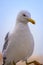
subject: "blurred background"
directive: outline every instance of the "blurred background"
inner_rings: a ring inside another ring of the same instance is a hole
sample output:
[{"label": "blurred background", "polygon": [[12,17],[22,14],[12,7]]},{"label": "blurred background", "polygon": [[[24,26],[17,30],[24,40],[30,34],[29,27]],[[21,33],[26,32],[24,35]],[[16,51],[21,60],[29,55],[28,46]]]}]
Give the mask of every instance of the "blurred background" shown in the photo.
[{"label": "blurred background", "polygon": [[2,52],[3,45],[4,43],[4,39],[7,32],[10,31],[8,32],[12,31],[13,27],[14,28],[16,21],[16,17],[19,11],[24,10],[26,10],[30,12],[32,17],[36,22],[36,23],[37,24],[33,25],[30,23],[28,24],[30,28],[32,34],[34,38],[34,43],[35,41],[34,45],[35,43],[34,49],[33,56],[36,55],[34,56],[41,55],[43,56],[43,0],[0,0],[0,52]]}]

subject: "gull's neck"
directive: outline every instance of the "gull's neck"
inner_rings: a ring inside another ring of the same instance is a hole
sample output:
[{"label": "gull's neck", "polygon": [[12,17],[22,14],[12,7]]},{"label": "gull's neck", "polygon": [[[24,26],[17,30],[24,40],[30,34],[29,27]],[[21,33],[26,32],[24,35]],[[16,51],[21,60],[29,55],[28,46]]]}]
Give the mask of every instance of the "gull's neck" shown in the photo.
[{"label": "gull's neck", "polygon": [[16,24],[16,26],[21,26],[25,27],[25,26],[29,27],[28,24],[28,23],[21,22],[17,21]]},{"label": "gull's neck", "polygon": [[15,29],[16,31],[16,29],[20,29],[28,31],[30,31],[28,23],[18,22],[16,22]]}]

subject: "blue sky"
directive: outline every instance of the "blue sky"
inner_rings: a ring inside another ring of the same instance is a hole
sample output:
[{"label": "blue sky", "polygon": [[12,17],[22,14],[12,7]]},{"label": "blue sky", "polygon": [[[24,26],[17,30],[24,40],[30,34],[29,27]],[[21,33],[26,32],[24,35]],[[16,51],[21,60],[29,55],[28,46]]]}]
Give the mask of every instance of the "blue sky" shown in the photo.
[{"label": "blue sky", "polygon": [[31,23],[29,24],[31,32],[32,32],[34,39],[35,45],[34,49],[34,53],[32,54],[39,55],[43,55],[43,50],[42,52],[43,46],[43,0],[0,0],[0,51],[2,51],[3,46],[4,42],[4,38],[7,32],[12,30],[15,25],[16,21],[15,23],[16,17],[18,12],[22,10],[26,10],[30,12],[33,19],[35,19],[36,23],[36,25],[32,25]]}]

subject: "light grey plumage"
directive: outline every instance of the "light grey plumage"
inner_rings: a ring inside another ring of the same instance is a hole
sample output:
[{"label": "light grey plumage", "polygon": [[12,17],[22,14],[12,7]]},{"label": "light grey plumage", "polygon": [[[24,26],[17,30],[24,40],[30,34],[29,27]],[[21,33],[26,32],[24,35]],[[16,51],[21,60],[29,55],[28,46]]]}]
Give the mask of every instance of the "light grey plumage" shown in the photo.
[{"label": "light grey plumage", "polygon": [[[22,60],[26,61],[28,57],[29,58],[30,57],[33,51],[34,47],[34,42],[33,37],[31,33],[28,25],[28,21],[34,24],[35,24],[34,20],[31,19],[31,17],[30,13],[29,13],[26,11],[21,11],[18,15],[16,20],[16,24],[14,29],[12,33],[9,37],[9,39],[7,43],[8,43],[8,47],[7,45],[5,52],[3,50],[3,54],[4,52],[3,58],[5,54],[6,59],[5,64],[5,65],[11,61],[11,62],[14,61],[16,63],[21,60]],[[7,39],[8,39],[8,38],[7,37]],[[5,42],[6,42],[6,41],[5,40]]]}]

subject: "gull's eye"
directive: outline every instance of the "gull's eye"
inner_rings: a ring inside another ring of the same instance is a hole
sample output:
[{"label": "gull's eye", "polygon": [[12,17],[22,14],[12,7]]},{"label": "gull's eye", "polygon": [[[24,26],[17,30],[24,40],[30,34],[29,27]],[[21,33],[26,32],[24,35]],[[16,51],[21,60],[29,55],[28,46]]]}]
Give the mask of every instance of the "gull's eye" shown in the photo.
[{"label": "gull's eye", "polygon": [[24,13],[23,16],[26,16]]}]

